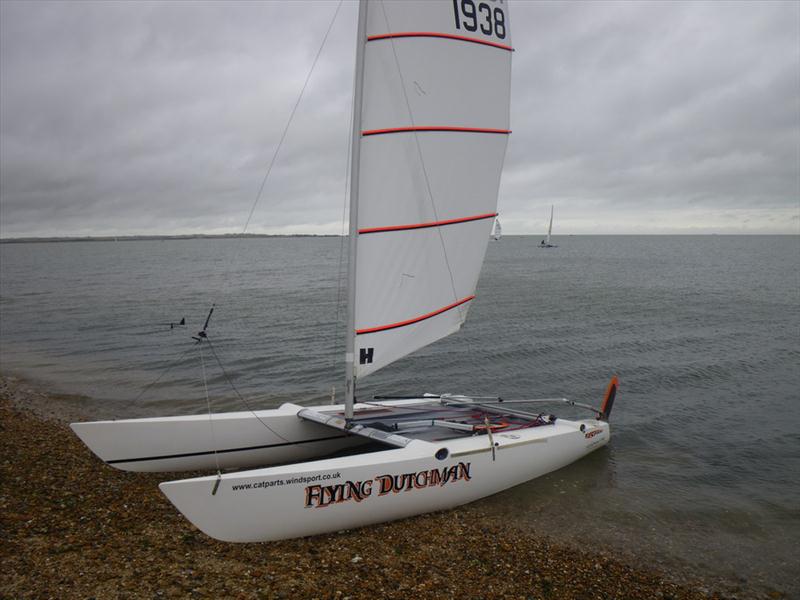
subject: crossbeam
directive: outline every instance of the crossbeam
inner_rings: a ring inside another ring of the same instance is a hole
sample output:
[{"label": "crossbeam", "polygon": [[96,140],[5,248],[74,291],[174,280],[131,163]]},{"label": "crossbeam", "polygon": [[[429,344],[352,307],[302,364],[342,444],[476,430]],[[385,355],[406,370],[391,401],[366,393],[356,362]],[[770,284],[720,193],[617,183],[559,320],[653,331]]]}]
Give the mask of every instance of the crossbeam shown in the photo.
[{"label": "crossbeam", "polygon": [[[482,400],[478,403],[474,398],[466,396],[458,396],[442,395],[439,400],[445,404],[460,406],[472,405],[484,408],[488,410],[490,405],[497,406],[502,406],[510,404],[532,404],[536,403],[545,404],[565,404],[588,410],[598,415],[602,415],[602,411],[589,405],[564,398],[522,399],[506,400],[499,398],[492,400]],[[532,416],[532,413],[528,413],[523,411],[516,411],[509,409],[505,409],[505,412],[522,416]]]},{"label": "crossbeam", "polygon": [[427,420],[405,421],[401,421],[395,424],[398,429],[408,429],[418,427],[438,427],[447,428],[460,431],[474,431],[474,426],[473,425],[438,419],[425,419]]},{"label": "crossbeam", "polygon": [[408,438],[362,425],[350,423],[343,418],[335,415],[321,413],[307,408],[298,411],[297,416],[302,419],[314,422],[343,431],[349,434],[356,435],[397,447],[403,448],[407,446],[412,440]]},{"label": "crossbeam", "polygon": [[528,419],[535,419],[539,417],[539,414],[513,409],[505,408],[494,403],[476,402],[464,397],[446,396],[442,396],[439,401],[444,405],[458,407],[476,407],[490,413],[502,415],[512,415],[522,417]]}]

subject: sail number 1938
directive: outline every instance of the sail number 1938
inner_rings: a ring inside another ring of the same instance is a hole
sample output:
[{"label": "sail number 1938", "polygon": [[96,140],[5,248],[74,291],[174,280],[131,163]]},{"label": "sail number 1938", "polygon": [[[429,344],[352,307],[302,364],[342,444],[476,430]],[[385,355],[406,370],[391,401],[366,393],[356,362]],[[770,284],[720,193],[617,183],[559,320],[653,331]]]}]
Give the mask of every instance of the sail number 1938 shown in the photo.
[{"label": "sail number 1938", "polygon": [[506,27],[504,11],[500,8],[491,6],[485,2],[476,2],[472,0],[453,0],[455,23],[456,29],[464,29],[470,32],[475,32],[479,29],[485,35],[496,35],[497,38],[502,39],[506,38]]}]

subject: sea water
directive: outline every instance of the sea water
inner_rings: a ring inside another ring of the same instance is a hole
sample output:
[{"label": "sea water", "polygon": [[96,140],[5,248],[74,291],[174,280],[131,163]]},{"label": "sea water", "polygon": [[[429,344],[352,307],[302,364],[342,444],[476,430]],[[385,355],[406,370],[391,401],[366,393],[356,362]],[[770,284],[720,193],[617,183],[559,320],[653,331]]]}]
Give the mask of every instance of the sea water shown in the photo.
[{"label": "sea water", "polygon": [[[799,595],[800,487],[800,236],[581,236],[553,238],[558,248],[539,249],[537,237],[508,237],[492,242],[464,330],[390,366],[360,382],[359,394],[461,393],[516,398],[563,397],[598,405],[609,376],[617,373],[622,383],[612,417],[612,444],[569,467],[483,501],[483,510],[507,515],[518,525],[593,550],[622,551],[642,557],[676,573],[712,575],[746,586],[768,586]],[[341,238],[276,238],[0,244],[0,358],[4,374],[16,373],[45,382],[54,390],[77,395],[71,400],[93,419],[206,412],[204,373],[214,411],[245,409],[228,379],[252,407],[270,407],[288,401],[309,405],[341,398],[343,374],[343,271]],[[213,346],[193,341],[214,304],[207,331]],[[569,417],[577,414],[556,405],[547,410]]]}]

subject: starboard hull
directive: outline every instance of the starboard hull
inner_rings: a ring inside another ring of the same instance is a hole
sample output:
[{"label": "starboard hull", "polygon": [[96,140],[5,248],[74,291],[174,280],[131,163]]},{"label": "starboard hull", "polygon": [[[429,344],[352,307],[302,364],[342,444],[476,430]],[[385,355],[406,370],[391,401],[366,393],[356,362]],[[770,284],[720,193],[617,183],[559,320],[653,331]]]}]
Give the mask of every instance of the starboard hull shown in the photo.
[{"label": "starboard hull", "polygon": [[[257,542],[307,536],[367,525],[455,507],[493,494],[566,466],[608,443],[611,434],[608,423],[596,420],[579,422],[560,420],[552,426],[496,434],[492,437],[482,435],[441,442],[414,441],[405,448],[374,452],[292,465],[162,483],[159,488],[186,518],[210,537],[229,542]],[[441,448],[447,448],[447,458],[439,459],[442,455]]]}]

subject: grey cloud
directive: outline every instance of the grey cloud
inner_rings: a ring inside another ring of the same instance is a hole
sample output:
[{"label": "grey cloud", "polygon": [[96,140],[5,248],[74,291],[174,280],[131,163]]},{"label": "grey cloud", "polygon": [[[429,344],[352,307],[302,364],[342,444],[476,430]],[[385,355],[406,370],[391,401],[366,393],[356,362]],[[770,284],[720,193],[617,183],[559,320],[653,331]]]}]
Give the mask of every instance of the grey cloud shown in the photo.
[{"label": "grey cloud", "polygon": [[800,141],[800,35],[797,4],[693,3],[548,4],[545,11],[525,11],[523,25],[517,10],[515,25],[516,45],[520,46],[520,27],[532,30],[535,48],[515,64],[515,132],[523,131],[524,141],[514,140],[510,153],[504,191],[511,204],[564,202],[568,209],[601,215],[624,214],[628,220],[633,209],[660,210],[666,217],[699,205],[717,211],[722,230],[731,215],[723,209],[755,210],[774,209],[780,223],[773,231],[797,231],[790,218],[800,210],[800,174],[798,170],[798,145]]},{"label": "grey cloud", "polygon": [[[240,231],[336,4],[325,1],[312,3],[0,3],[0,236]],[[800,6],[796,3],[625,3],[515,3],[511,7],[515,48],[511,138],[499,203],[506,233],[541,232],[550,203],[555,203],[561,232],[606,232],[735,231],[800,232]],[[355,3],[345,1],[249,230],[340,232],[352,74]]]}]

